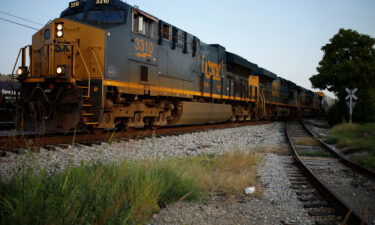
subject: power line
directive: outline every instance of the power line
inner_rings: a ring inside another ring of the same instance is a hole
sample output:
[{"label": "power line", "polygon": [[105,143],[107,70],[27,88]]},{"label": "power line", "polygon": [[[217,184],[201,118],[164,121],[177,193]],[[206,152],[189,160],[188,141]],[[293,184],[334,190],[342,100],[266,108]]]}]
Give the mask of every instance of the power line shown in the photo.
[{"label": "power line", "polygon": [[1,13],[14,17],[25,21],[39,25],[43,26],[45,25],[31,20],[29,20],[18,16],[5,12],[0,10],[0,14]]},{"label": "power line", "polygon": [[0,20],[2,20],[15,24],[25,27],[36,30],[40,30],[39,29],[29,26],[22,24],[12,21],[5,19],[0,17]]}]

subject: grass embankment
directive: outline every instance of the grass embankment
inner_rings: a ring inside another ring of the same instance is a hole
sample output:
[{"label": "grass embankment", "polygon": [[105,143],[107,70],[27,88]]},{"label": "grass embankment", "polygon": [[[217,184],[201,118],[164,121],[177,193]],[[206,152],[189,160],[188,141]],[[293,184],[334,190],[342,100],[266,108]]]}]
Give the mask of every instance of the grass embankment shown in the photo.
[{"label": "grass embankment", "polygon": [[[345,124],[336,125],[330,130],[327,136],[324,141],[330,144],[335,144],[341,148],[346,148],[350,149],[349,153],[354,153],[350,158],[350,159],[370,168],[375,168],[375,123],[363,124],[349,124],[345,123]],[[359,152],[361,154],[355,154]]]},{"label": "grass embankment", "polygon": [[62,173],[54,175],[48,175],[46,171],[37,172],[33,169],[29,169],[15,176],[9,181],[0,183],[0,194],[1,200],[0,217],[1,224],[143,224],[164,205],[181,200],[199,201],[216,192],[231,194],[242,194],[245,187],[250,186],[255,186],[256,166],[261,158],[254,154],[235,152],[220,156],[204,155],[191,158],[174,159],[165,161],[147,161],[133,162],[125,161],[120,164],[105,165],[98,163],[94,165],[82,165],[76,168],[68,168]]}]

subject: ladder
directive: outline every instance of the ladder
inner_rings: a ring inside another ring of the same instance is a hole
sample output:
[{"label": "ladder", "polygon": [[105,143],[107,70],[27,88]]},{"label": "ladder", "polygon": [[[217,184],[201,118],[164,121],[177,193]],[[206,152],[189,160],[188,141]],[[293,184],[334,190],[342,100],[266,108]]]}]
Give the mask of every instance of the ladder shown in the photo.
[{"label": "ladder", "polygon": [[99,124],[95,117],[95,112],[96,110],[94,105],[92,102],[92,98],[90,88],[91,88],[89,82],[91,81],[88,81],[86,85],[85,82],[82,82],[80,86],[78,86],[76,87],[82,90],[82,107],[81,114],[82,120],[85,125],[95,125]]},{"label": "ladder", "polygon": [[[91,74],[89,70],[86,62],[80,49],[78,45],[76,45],[77,50],[78,48],[79,55],[80,55],[85,68],[87,74],[86,77],[88,77],[87,81],[82,81],[80,86],[78,86],[82,91],[82,105],[81,116],[84,124],[87,125],[95,125],[99,124],[99,121],[96,121],[95,114],[96,109],[92,101],[91,90]],[[102,79],[104,78],[103,73],[100,68],[100,66],[96,55],[94,51],[94,48],[90,47],[89,50],[92,54],[94,58],[100,72]]]}]

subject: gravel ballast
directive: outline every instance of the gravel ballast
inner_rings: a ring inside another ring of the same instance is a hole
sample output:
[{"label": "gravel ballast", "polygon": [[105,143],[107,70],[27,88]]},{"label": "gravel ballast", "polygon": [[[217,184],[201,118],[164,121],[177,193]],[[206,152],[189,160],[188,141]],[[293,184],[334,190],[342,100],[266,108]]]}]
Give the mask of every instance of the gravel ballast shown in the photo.
[{"label": "gravel ballast", "polygon": [[[38,153],[16,154],[8,152],[6,157],[0,157],[0,174],[2,179],[9,179],[15,171],[23,168],[27,165],[35,164],[47,169],[51,173],[62,171],[68,166],[78,166],[83,162],[87,163],[99,161],[105,163],[121,161],[125,159],[130,160],[137,160],[154,158],[163,159],[191,156],[204,153],[209,154],[219,154],[235,150],[246,151],[257,151],[263,148],[278,148],[286,145],[283,130],[284,123],[274,122],[276,123],[226,129],[205,131],[196,133],[164,137],[158,137],[125,141],[110,144],[106,143],[93,146],[71,146],[66,149],[57,147],[53,152],[43,149]],[[177,202],[155,214],[150,224],[313,224],[295,193],[290,187],[291,185],[286,170],[286,163],[290,163],[290,158],[286,156],[279,156],[275,154],[267,154],[263,163],[258,168],[259,186],[262,190],[262,194],[258,197],[250,196],[229,196],[216,195],[202,203]]]},{"label": "gravel ballast", "polygon": [[17,170],[31,164],[35,164],[47,169],[51,173],[61,171],[69,165],[78,166],[83,162],[87,163],[99,161],[103,163],[116,162],[126,159],[133,160],[149,159],[153,158],[162,159],[191,156],[204,153],[209,154],[219,154],[235,150],[247,151],[255,148],[280,146],[284,142],[283,131],[283,123],[275,123],[226,129],[212,130],[174,136],[167,136],[125,141],[110,144],[105,142],[100,145],[88,146],[70,146],[66,149],[57,147],[52,151],[41,149],[39,153],[17,154],[7,152],[5,157],[0,157],[0,178],[7,179]]},{"label": "gravel ballast", "polygon": [[268,154],[265,159],[263,165],[258,168],[258,174],[263,190],[263,194],[259,197],[254,197],[250,196],[229,198],[222,196],[215,196],[207,202],[198,204],[197,203],[179,202],[171,205],[154,216],[149,225],[170,224],[183,225],[187,224],[196,225],[201,224],[212,225],[223,224],[227,225],[242,224],[256,225],[281,224],[315,224],[308,215],[304,208],[302,203],[297,199],[297,195],[290,188],[291,184],[285,169],[285,163],[290,163],[291,158],[272,154]]}]

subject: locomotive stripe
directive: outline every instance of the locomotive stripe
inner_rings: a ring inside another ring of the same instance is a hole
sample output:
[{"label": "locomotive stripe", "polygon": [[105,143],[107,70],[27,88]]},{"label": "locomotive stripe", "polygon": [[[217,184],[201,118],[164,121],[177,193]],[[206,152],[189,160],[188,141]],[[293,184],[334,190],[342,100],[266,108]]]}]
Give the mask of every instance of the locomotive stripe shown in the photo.
[{"label": "locomotive stripe", "polygon": [[[195,96],[200,96],[213,98],[218,99],[222,99],[235,100],[242,101],[255,102],[255,99],[246,98],[240,97],[235,97],[223,95],[216,94],[204,93],[193,91],[178,89],[164,87],[156,86],[150,86],[149,89],[154,91],[165,92]],[[128,88],[140,89],[144,89],[145,87],[144,85],[135,83],[126,82],[118,81],[104,80],[102,85],[109,86],[116,86]]]}]

